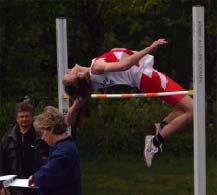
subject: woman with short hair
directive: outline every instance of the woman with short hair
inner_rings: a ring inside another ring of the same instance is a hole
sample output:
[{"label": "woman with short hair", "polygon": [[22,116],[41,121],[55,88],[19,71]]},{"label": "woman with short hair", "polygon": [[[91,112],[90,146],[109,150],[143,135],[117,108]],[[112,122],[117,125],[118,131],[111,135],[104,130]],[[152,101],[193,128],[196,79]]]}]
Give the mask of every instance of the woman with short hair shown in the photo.
[{"label": "woman with short hair", "polygon": [[51,148],[49,158],[47,163],[43,166],[29,178],[29,185],[32,186],[39,187],[40,191],[40,195],[58,195],[62,194],[65,195],[81,195],[81,180],[80,163],[79,156],[76,145],[73,141],[72,137],[67,135],[67,126],[65,123],[64,115],[55,108],[51,106],[47,106],[44,111],[44,112],[36,116],[34,122],[34,126],[41,136],[41,139],[45,141]]}]

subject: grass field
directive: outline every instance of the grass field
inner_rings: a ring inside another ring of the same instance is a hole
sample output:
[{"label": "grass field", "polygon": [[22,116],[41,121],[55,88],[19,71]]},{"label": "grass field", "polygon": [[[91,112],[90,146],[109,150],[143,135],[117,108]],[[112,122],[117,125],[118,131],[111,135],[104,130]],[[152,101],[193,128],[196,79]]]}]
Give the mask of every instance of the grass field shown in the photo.
[{"label": "grass field", "polygon": [[[83,194],[86,195],[193,195],[193,159],[189,159],[170,157],[165,157],[154,159],[153,166],[150,168],[146,168],[142,160],[126,160],[126,158],[121,158],[118,160],[101,160],[89,162],[86,160],[82,161]],[[217,159],[209,159],[207,162],[207,195],[217,195]]]}]

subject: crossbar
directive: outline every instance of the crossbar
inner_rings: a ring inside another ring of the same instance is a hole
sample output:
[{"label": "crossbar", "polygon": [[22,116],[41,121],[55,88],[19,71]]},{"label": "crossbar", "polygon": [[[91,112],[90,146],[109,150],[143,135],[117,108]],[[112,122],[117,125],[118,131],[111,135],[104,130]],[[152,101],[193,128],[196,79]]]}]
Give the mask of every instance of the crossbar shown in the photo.
[{"label": "crossbar", "polygon": [[[92,93],[91,98],[100,99],[118,98],[125,99],[133,98],[137,98],[154,97],[171,96],[176,95],[193,95],[193,90],[188,90],[184,91],[180,91],[168,92],[163,92],[147,93],[140,93],[124,94],[93,94]],[[70,97],[66,94],[64,94],[64,98],[67,99]]]},{"label": "crossbar", "polygon": [[124,98],[122,99],[126,98],[128,99],[129,98],[136,98],[153,97],[158,97],[167,96],[180,95],[185,94],[192,95],[193,93],[193,91],[191,90],[187,91],[183,91],[167,92],[160,92],[156,93],[158,92],[152,93],[142,93],[126,94],[93,94],[92,93],[91,98],[103,99],[112,98]]}]

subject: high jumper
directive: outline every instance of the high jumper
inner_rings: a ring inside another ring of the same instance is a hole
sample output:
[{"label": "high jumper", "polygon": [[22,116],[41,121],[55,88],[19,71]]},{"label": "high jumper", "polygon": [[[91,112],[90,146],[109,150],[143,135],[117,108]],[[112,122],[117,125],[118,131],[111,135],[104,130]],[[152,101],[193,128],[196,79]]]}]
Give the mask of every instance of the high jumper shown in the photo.
[{"label": "high jumper", "polygon": [[[124,48],[115,48],[93,59],[88,68],[77,64],[66,72],[64,76],[63,83],[66,93],[77,96],[70,108],[68,110],[66,117],[66,122],[69,126],[74,118],[78,110],[85,105],[86,98],[90,97],[92,90],[95,90],[116,85],[127,85],[132,87],[136,87],[143,93],[169,92],[184,91],[183,87],[164,74],[154,69],[154,57],[150,53],[157,49],[160,46],[167,44],[167,40],[160,38],[152,43],[151,45],[137,52],[137,51]],[[158,97],[173,107],[173,111],[163,119],[160,125],[160,131],[158,131],[156,135],[147,135],[145,139],[144,158],[148,167],[151,166],[154,155],[161,150],[163,142],[171,135],[177,132],[192,121],[193,117],[193,99],[187,94],[183,94],[179,95],[165,96]]]}]

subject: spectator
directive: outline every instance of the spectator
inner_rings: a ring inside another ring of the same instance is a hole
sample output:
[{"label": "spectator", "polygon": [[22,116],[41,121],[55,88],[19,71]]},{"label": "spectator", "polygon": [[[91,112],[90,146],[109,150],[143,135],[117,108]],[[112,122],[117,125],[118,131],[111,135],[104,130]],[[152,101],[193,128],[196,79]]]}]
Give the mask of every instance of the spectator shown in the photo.
[{"label": "spectator", "polygon": [[[49,149],[47,144],[40,139],[35,130],[33,126],[33,109],[32,105],[25,101],[24,102],[18,103],[15,110],[16,118],[16,123],[4,136],[1,141],[0,146],[0,175],[16,175],[20,178],[27,178],[40,168],[40,166],[46,162],[48,155]],[[19,189],[11,189],[8,191],[13,190],[13,195],[35,195],[38,193],[36,189],[21,188]],[[1,195],[5,194],[4,189],[1,190]]]},{"label": "spectator", "polygon": [[41,134],[41,138],[49,145],[52,146],[50,153],[48,162],[32,175],[29,179],[29,184],[32,186],[36,186],[40,188],[40,195],[81,195],[81,181],[80,164],[79,155],[75,144],[71,136],[67,136],[67,126],[65,122],[64,115],[59,112],[55,107],[47,106],[44,111],[44,112],[35,117],[34,126],[36,130]]}]

